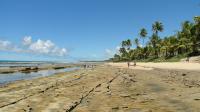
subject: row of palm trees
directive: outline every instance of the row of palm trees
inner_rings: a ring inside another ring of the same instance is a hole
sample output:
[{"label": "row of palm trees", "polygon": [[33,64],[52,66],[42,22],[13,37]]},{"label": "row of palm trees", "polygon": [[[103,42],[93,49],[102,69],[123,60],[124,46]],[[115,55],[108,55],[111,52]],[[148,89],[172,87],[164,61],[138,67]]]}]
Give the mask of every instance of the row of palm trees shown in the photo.
[{"label": "row of palm trees", "polygon": [[[195,18],[194,16],[194,22],[186,21],[182,23],[181,30],[179,31],[175,34],[167,37],[161,38],[159,35],[160,32],[163,32],[164,28],[162,22],[156,21],[156,22],[152,24],[152,35],[148,37],[148,31],[144,28],[142,28],[139,33],[139,38],[134,38],[133,42],[129,39],[122,41],[121,46],[120,50],[119,48],[119,53],[114,55],[114,57],[110,59],[114,61],[119,61],[136,60],[134,59],[141,60],[147,59],[153,57],[154,59],[162,57],[167,58],[165,59],[170,58],[179,55],[190,55],[190,56],[194,55],[198,55],[200,54],[199,50],[200,46],[200,16],[196,16]],[[132,48],[133,45],[135,45],[135,48]],[[140,40],[142,40],[142,44],[141,45]]]}]

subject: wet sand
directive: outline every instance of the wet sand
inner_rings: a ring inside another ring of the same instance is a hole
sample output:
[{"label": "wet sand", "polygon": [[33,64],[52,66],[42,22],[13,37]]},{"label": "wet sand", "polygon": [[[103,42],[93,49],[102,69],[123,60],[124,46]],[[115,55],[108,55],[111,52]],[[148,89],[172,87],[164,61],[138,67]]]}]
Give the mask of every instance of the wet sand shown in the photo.
[{"label": "wet sand", "polygon": [[163,69],[155,68],[146,70],[141,68],[148,68],[146,67],[137,67],[141,69],[130,69],[103,64],[91,69],[83,69],[60,74],[42,78],[16,82],[0,88],[0,112],[199,112],[200,108],[200,71],[196,70]]}]

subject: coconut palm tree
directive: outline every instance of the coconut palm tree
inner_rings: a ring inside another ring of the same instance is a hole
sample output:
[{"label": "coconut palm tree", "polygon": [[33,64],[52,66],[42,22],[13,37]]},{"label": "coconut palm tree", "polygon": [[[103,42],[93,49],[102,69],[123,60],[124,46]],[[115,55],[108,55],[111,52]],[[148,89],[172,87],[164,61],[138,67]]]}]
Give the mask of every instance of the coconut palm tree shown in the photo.
[{"label": "coconut palm tree", "polygon": [[144,45],[144,39],[146,38],[147,34],[147,30],[144,28],[141,29],[139,35],[140,33],[140,38],[143,39],[143,47]]},{"label": "coconut palm tree", "polygon": [[[200,16],[196,16],[195,18],[194,16],[194,22],[186,21],[183,22],[181,28],[181,30],[176,33],[176,35],[169,36],[164,38],[163,39],[159,37],[158,33],[163,31],[164,30],[163,25],[161,22],[157,21],[156,22],[152,24],[152,29],[153,33],[146,45],[144,45],[144,39],[146,38],[147,34],[147,32],[145,28],[142,28],[139,33],[141,39],[143,39],[143,47],[140,46],[139,39],[137,38],[134,39],[134,44],[136,45],[136,49],[131,49],[132,44],[130,39],[123,41],[122,42],[122,48],[120,48],[120,59],[139,59],[148,58],[151,56],[155,56],[156,58],[160,56],[169,57],[175,56],[181,54],[185,54],[196,55],[200,54]],[[119,59],[119,57],[115,56],[115,57]]]},{"label": "coconut palm tree", "polygon": [[162,32],[164,30],[163,25],[161,22],[157,21],[152,25],[152,29],[153,33],[151,40],[152,39],[151,41],[153,45],[153,47],[155,51],[155,55],[157,58],[159,54],[158,53],[160,52],[160,48],[161,48],[159,43],[158,43],[160,39],[159,40],[158,32]]},{"label": "coconut palm tree", "polygon": [[119,49],[119,51],[121,55],[121,59],[126,60],[130,60],[130,53],[129,55],[130,48],[132,45],[131,40],[129,39],[122,41],[121,45],[123,46]]},{"label": "coconut palm tree", "polygon": [[122,47],[126,48],[126,50],[130,50],[130,48],[132,45],[131,40],[129,39],[122,41]]},{"label": "coconut palm tree", "polygon": [[169,49],[169,53],[171,57],[175,55],[177,50],[178,44],[178,38],[177,40],[176,36],[172,36],[168,37],[169,41],[168,39],[169,43],[169,47],[168,45]]},{"label": "coconut palm tree", "polygon": [[158,56],[157,43],[158,43],[159,37],[154,33],[151,37],[150,41],[151,41],[152,46],[154,50],[154,54],[157,58]]},{"label": "coconut palm tree", "polygon": [[198,52],[198,49],[200,45],[200,16],[195,16],[194,19],[195,23],[192,28],[191,30],[192,36],[191,40],[193,44],[192,46],[192,50],[194,55],[198,54],[199,50]]},{"label": "coconut palm tree", "polygon": [[126,41],[124,41],[126,40],[122,41],[121,45],[124,49],[126,46]]},{"label": "coconut palm tree", "polygon": [[157,21],[152,25],[152,30],[157,36],[158,34],[158,32],[162,32],[164,30],[163,25],[161,22]]},{"label": "coconut palm tree", "polygon": [[130,48],[132,45],[132,43],[130,39],[127,39],[126,42],[127,50],[130,50]]},{"label": "coconut palm tree", "polygon": [[140,47],[139,43],[139,39],[137,38],[135,38],[134,42],[137,48],[139,48]]},{"label": "coconut palm tree", "polygon": [[126,57],[127,53],[126,49],[123,47],[122,46],[119,50],[121,58],[121,59],[125,59],[123,58]]}]

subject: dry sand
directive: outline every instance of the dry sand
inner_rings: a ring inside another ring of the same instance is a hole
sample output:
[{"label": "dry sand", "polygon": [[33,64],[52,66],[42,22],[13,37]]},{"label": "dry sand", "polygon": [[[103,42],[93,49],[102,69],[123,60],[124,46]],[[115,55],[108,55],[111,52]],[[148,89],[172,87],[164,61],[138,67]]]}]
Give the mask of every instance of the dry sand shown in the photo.
[{"label": "dry sand", "polygon": [[142,67],[137,69],[128,69],[105,64],[97,66],[93,69],[83,69],[60,74],[52,76],[24,81],[20,81],[0,87],[0,112],[199,112],[200,108],[200,72],[198,71],[171,69],[157,69],[145,70]]},{"label": "dry sand", "polygon": [[[190,70],[195,70],[200,71],[200,63],[195,63],[179,62],[170,62],[154,63],[150,62],[148,63],[137,63],[137,66],[136,67],[132,66],[129,67],[132,69],[137,69],[148,70],[152,70],[153,68],[168,69],[175,69]],[[106,63],[113,66],[115,66],[125,68],[127,68],[127,63],[123,63],[125,62],[121,63]],[[133,63],[129,63],[132,65],[133,65]]]}]

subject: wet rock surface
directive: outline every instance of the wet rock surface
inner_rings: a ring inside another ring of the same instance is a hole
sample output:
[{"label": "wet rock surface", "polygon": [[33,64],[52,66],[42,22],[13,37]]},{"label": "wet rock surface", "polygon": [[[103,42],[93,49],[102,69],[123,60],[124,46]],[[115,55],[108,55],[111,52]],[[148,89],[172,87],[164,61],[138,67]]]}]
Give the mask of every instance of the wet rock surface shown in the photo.
[{"label": "wet rock surface", "polygon": [[0,112],[199,112],[200,108],[200,88],[199,84],[200,80],[200,72],[196,71],[172,70],[161,69],[147,70],[149,71],[141,70],[125,69],[110,66],[106,65],[100,65],[92,69],[83,69],[42,78],[24,81],[20,81],[15,83],[9,84],[0,88]]}]

